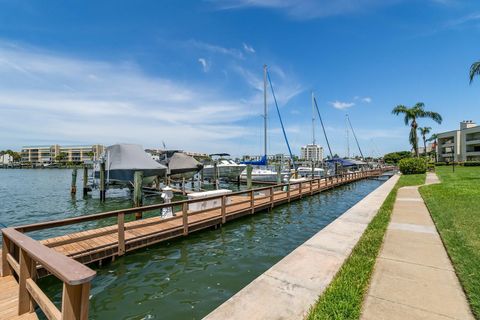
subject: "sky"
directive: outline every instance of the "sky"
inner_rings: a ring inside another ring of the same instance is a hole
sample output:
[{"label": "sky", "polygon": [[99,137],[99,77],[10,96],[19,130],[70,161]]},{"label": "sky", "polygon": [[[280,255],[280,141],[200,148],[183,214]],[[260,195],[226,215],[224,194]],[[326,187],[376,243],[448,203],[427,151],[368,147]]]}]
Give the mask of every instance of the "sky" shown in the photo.
[{"label": "sky", "polygon": [[[312,117],[311,92],[315,94],[333,152],[344,156],[349,145],[350,155],[359,155],[351,130],[347,136],[345,114],[349,116],[364,154],[378,156],[388,152],[411,149],[408,143],[408,129],[401,118],[390,113],[399,104],[409,106],[422,101],[428,110],[439,112],[445,118],[441,125],[421,119],[419,125],[432,127],[432,133],[457,129],[460,121],[469,119],[480,122],[480,78],[469,85],[468,73],[471,63],[480,59],[480,1],[466,0],[285,0],[80,1],[71,2],[0,0],[0,149],[20,150],[23,145],[139,143],[146,148],[163,147],[210,153],[227,152],[235,156],[263,153],[263,64],[268,67],[287,135],[294,154],[299,154],[300,146],[312,142]],[[268,154],[288,152],[270,90],[268,96]],[[325,139],[317,118],[315,124],[316,142],[325,147]]]}]

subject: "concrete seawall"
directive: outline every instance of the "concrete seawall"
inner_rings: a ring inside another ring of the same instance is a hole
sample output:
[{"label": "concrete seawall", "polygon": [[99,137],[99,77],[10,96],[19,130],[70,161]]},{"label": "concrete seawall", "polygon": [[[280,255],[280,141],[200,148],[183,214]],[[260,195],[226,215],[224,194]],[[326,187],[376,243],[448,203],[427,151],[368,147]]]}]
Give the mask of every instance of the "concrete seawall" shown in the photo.
[{"label": "concrete seawall", "polygon": [[379,209],[400,176],[395,175],[376,189],[330,224],[250,283],[244,288],[204,318],[210,320],[227,319],[304,319],[311,305],[315,302],[332,280],[335,275],[349,255],[368,225]]}]

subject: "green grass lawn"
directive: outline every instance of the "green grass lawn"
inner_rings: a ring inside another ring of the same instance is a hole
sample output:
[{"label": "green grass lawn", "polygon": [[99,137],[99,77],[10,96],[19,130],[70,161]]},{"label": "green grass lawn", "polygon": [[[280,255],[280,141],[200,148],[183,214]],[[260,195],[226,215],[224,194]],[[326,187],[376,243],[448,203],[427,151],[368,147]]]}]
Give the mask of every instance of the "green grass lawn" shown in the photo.
[{"label": "green grass lawn", "polygon": [[376,258],[379,252],[390,218],[398,189],[404,186],[417,185],[423,184],[425,180],[425,174],[402,176],[387,197],[380,209],[367,228],[365,232],[353,250],[351,255],[346,261],[337,274],[330,285],[309,312],[307,319],[311,320],[316,319],[343,319],[354,320],[360,317],[363,299],[368,289],[368,285],[371,277]]},{"label": "green grass lawn", "polygon": [[455,173],[452,173],[452,167],[437,167],[436,171],[442,182],[441,184],[422,187],[420,190],[453,263],[457,274],[466,293],[475,316],[480,320],[480,167],[455,167]]}]

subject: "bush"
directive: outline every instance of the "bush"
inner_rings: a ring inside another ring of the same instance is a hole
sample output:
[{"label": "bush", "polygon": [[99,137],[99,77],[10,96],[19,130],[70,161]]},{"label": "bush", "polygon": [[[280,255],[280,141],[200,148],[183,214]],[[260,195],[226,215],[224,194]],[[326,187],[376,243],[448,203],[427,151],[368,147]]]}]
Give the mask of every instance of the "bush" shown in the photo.
[{"label": "bush", "polygon": [[384,162],[388,164],[398,164],[398,162],[402,159],[406,158],[410,158],[412,157],[412,153],[409,151],[398,151],[400,152],[395,152],[389,153],[384,155]]},{"label": "bush", "polygon": [[444,166],[447,164],[444,162],[436,162],[435,165],[438,166]]},{"label": "bush", "polygon": [[426,172],[427,170],[427,163],[424,159],[418,158],[407,158],[399,161],[399,167],[400,171],[404,174],[422,174]]},{"label": "bush", "polygon": [[480,161],[466,161],[465,163],[464,161],[464,166],[480,166]]}]

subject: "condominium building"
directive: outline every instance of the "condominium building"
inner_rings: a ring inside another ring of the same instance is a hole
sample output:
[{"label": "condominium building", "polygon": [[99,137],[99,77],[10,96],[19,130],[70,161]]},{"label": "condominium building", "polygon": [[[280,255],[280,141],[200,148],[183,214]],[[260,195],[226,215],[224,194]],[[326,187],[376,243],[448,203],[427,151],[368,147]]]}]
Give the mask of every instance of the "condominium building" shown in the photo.
[{"label": "condominium building", "polygon": [[437,141],[438,141],[436,149],[437,153],[437,161],[443,162],[456,161],[480,161],[480,126],[476,125],[473,121],[469,120],[460,122],[460,130],[455,130],[441,133],[437,135]]},{"label": "condominium building", "polygon": [[323,157],[323,148],[320,146],[316,144],[309,144],[301,147],[301,154],[300,158],[303,160],[312,161],[322,161]]},{"label": "condominium building", "polygon": [[[21,155],[22,157],[21,162],[24,163],[47,164],[58,162],[81,162],[92,159],[92,157],[97,157],[104,152],[104,146],[98,144],[94,145],[76,145],[62,146],[58,145],[28,146],[22,147]],[[58,159],[61,154],[63,159]]]}]

